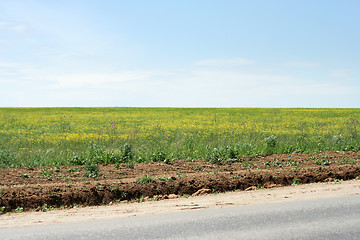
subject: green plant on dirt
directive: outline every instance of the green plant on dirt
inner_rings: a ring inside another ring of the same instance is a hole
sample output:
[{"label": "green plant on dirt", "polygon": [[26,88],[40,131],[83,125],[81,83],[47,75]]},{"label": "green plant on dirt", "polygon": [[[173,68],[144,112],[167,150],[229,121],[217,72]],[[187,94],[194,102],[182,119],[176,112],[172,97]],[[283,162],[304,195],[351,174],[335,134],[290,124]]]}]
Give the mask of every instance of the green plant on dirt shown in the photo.
[{"label": "green plant on dirt", "polygon": [[41,175],[48,177],[50,177],[54,174],[53,173],[52,169],[48,169],[44,168],[42,169],[41,170]]},{"label": "green plant on dirt", "polygon": [[316,159],[315,161],[314,159],[314,164],[324,166],[329,166],[332,162],[330,160],[326,159]]},{"label": "green plant on dirt", "polygon": [[72,167],[67,170],[70,174],[71,173],[78,172],[79,170],[79,168]]},{"label": "green plant on dirt", "polygon": [[236,176],[231,176],[230,175],[229,180],[236,180],[240,179],[240,176],[238,175],[234,175]]},{"label": "green plant on dirt", "polygon": [[282,161],[281,163],[278,159],[274,159],[274,161],[267,161],[263,164],[266,166],[281,167],[283,167]]},{"label": "green plant on dirt", "polygon": [[13,211],[20,213],[22,213],[24,211],[23,207],[19,207],[19,206]]},{"label": "green plant on dirt", "polygon": [[158,177],[158,179],[162,181],[169,182],[171,181],[171,177]]},{"label": "green plant on dirt", "polygon": [[145,202],[145,197],[141,196],[141,197],[136,199],[135,202],[142,203],[140,202]]},{"label": "green plant on dirt", "polygon": [[85,176],[91,178],[95,178],[99,176],[100,170],[98,164],[93,162],[87,162],[84,167],[85,172]]},{"label": "green plant on dirt", "polygon": [[137,178],[136,183],[146,184],[152,182],[154,182],[154,177],[150,175],[148,175],[141,177]]},{"label": "green plant on dirt", "polygon": [[335,184],[341,184],[343,180],[344,179],[340,179],[334,178],[334,180],[333,180]]},{"label": "green plant on dirt", "polygon": [[287,161],[286,166],[299,166],[299,162],[297,161]]},{"label": "green plant on dirt", "polygon": [[297,185],[301,184],[301,179],[297,178],[293,178],[293,182],[292,185]]},{"label": "green plant on dirt", "polygon": [[24,178],[22,179],[26,179],[30,178],[30,175],[27,173],[23,173],[22,177]]},{"label": "green plant on dirt", "polygon": [[126,167],[130,169],[134,169],[135,165],[135,162],[133,161],[131,161],[127,163],[126,166]]},{"label": "green plant on dirt", "polygon": [[353,165],[357,163],[358,162],[354,159],[348,158],[343,158],[336,161],[339,163],[349,164]]},{"label": "green plant on dirt", "polygon": [[172,180],[172,177],[158,177],[159,180],[163,181],[167,181],[168,182]]},{"label": "green plant on dirt", "polygon": [[192,169],[195,171],[203,171],[202,167],[201,167],[198,165],[197,165]]},{"label": "green plant on dirt", "polygon": [[118,162],[114,164],[114,166],[117,170],[120,166],[120,165]]},{"label": "green plant on dirt", "polygon": [[253,168],[253,163],[249,162],[244,162],[240,164],[239,167],[242,168],[250,170]]},{"label": "green plant on dirt", "polygon": [[5,212],[5,206],[1,206],[3,207],[0,207],[0,212],[3,213]]},{"label": "green plant on dirt", "polygon": [[47,206],[49,205],[45,203],[45,204],[41,206],[41,211],[44,212],[48,211],[49,210],[54,210],[55,208],[51,206]]}]

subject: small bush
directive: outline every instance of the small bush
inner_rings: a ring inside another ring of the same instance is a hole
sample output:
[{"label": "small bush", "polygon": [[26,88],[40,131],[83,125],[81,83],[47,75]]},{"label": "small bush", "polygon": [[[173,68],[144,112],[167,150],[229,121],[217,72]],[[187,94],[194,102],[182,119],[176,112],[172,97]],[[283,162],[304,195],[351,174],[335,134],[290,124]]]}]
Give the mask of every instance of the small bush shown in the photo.
[{"label": "small bush", "polygon": [[99,176],[100,170],[98,164],[97,164],[93,162],[90,162],[86,163],[84,167],[85,171],[85,175],[90,178],[95,178]]},{"label": "small bush", "polygon": [[220,153],[218,149],[216,148],[212,148],[214,149],[208,149],[205,160],[213,164],[221,165],[223,160],[220,155]]},{"label": "small bush", "polygon": [[121,155],[120,160],[122,163],[126,163],[129,162],[133,160],[133,153],[132,146],[126,143],[125,143],[122,148],[122,157]]},{"label": "small bush", "polygon": [[265,138],[266,147],[265,152],[267,154],[271,154],[275,153],[275,149],[277,145],[277,141],[276,136],[272,135],[269,137]]},{"label": "small bush", "polygon": [[165,153],[161,151],[158,152],[154,153],[153,153],[150,158],[151,161],[154,162],[165,162],[167,159],[167,157]]},{"label": "small bush", "polygon": [[85,160],[84,158],[80,156],[80,157],[76,155],[77,156],[73,156],[70,160],[70,164],[73,165],[83,165],[85,164]]}]

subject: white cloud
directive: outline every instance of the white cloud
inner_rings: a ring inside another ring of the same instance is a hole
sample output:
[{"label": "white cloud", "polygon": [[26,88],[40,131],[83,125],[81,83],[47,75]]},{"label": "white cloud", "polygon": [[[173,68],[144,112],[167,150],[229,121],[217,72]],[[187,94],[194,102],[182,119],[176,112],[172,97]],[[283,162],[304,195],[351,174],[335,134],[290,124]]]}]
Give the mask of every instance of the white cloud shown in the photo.
[{"label": "white cloud", "polygon": [[321,66],[320,64],[315,62],[299,61],[286,61],[288,62],[284,62],[283,65],[290,67],[309,68],[307,67],[317,67]]},{"label": "white cloud", "polygon": [[[281,68],[271,72],[267,71],[262,71],[260,66],[255,65],[252,69],[232,68],[215,68],[211,66],[200,65],[192,65],[184,69],[173,69],[150,71],[141,70],[123,71],[111,73],[96,72],[92,74],[86,73],[62,74],[58,72],[51,72],[30,66],[19,65],[8,62],[0,62],[0,81],[4,83],[7,88],[15,91],[11,101],[16,102],[18,106],[24,105],[31,106],[35,95],[34,106],[140,106],[207,107],[298,107],[311,106],[326,107],[336,106],[332,103],[340,99],[346,103],[346,98],[360,94],[359,87],[338,81],[322,81],[315,77],[311,79],[289,74],[283,74]],[[14,76],[7,77],[1,74],[1,68],[14,73]],[[6,95],[11,91],[2,90]]]},{"label": "white cloud", "polygon": [[331,71],[330,74],[331,76],[335,77],[339,77],[339,78],[343,77],[347,77],[348,75],[351,71],[351,69],[335,69]]},{"label": "white cloud", "polygon": [[154,71],[123,71],[116,73],[105,73],[83,74],[71,74],[61,75],[50,78],[53,83],[49,87],[54,89],[65,88],[102,88],[100,89],[108,88],[110,89],[117,86],[117,84],[129,81],[147,80],[154,76],[161,74],[160,72]]},{"label": "white cloud", "polygon": [[227,67],[231,67],[241,65],[246,65],[255,63],[255,61],[247,59],[241,58],[227,58],[221,59],[207,59],[196,62],[196,65],[205,66],[214,66]]},{"label": "white cloud", "polygon": [[27,31],[28,27],[26,24],[10,22],[2,21],[0,23],[0,30],[3,29],[13,31],[19,33],[25,33],[23,32]]}]

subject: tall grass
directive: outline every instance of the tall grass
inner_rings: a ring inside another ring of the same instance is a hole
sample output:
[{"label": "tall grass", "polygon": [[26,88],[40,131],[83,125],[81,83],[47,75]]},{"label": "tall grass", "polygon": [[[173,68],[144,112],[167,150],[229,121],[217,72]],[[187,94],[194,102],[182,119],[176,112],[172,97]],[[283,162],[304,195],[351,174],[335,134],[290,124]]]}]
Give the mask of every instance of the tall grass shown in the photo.
[{"label": "tall grass", "polygon": [[188,108],[184,109],[178,108],[0,108],[0,167],[20,167],[77,164],[85,164],[89,161],[100,163],[138,162],[153,161],[169,161],[186,158],[225,159],[239,159],[243,156],[251,156],[277,153],[306,152],[330,150],[360,150],[360,138],[359,131],[360,109],[254,109]]}]

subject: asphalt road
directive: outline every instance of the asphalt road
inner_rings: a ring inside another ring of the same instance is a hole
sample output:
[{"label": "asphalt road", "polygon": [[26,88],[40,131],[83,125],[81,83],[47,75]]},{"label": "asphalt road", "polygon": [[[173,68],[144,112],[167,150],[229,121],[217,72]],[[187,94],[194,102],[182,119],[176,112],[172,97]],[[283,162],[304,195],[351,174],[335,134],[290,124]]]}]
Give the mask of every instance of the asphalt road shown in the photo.
[{"label": "asphalt road", "polygon": [[84,239],[88,240],[97,239],[360,239],[360,195],[346,197],[327,199],[299,201],[256,205],[234,206],[215,209],[203,209],[171,213],[117,218],[65,224],[57,224],[5,229],[0,229],[0,239]]}]

